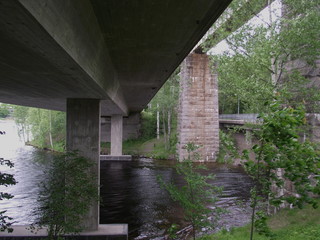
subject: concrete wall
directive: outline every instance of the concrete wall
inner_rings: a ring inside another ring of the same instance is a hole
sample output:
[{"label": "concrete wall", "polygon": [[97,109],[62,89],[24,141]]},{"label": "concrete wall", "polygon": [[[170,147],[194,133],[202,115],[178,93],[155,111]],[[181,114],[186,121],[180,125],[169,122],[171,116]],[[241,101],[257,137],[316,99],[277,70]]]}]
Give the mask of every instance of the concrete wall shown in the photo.
[{"label": "concrete wall", "polygon": [[[133,114],[123,118],[123,140],[134,139],[138,138],[140,135],[140,126],[141,122],[140,113],[137,113]],[[111,130],[111,118],[109,117],[102,117],[101,120],[101,141],[104,142],[110,142]]]},{"label": "concrete wall", "polygon": [[216,154],[219,148],[219,125],[218,102],[218,95],[217,76],[212,74],[211,74],[208,55],[192,53],[183,62],[181,71],[180,92],[178,118],[178,152],[180,160],[187,157],[187,152],[184,148],[185,144],[191,142],[200,146],[198,151],[201,156],[201,161],[216,161]]}]

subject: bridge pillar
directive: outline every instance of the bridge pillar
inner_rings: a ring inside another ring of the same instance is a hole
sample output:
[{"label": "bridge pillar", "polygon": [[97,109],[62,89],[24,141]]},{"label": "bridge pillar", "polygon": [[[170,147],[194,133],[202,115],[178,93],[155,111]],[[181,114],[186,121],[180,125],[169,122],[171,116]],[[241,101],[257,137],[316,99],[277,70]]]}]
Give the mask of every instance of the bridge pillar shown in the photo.
[{"label": "bridge pillar", "polygon": [[199,146],[198,152],[200,155],[200,161],[215,161],[219,148],[219,124],[218,101],[218,94],[217,75],[213,75],[210,70],[209,57],[204,54],[200,54],[192,53],[186,58],[182,64],[180,87],[181,90],[179,100],[178,125],[178,152],[180,160],[187,158],[187,152],[184,146],[188,143],[193,143]]},{"label": "bridge pillar", "polygon": [[112,115],[111,118],[111,156],[121,156],[122,154],[122,148],[123,130],[123,116],[121,115]]},{"label": "bridge pillar", "polygon": [[[94,164],[92,170],[97,178],[97,188],[99,188],[100,183],[100,100],[92,99],[67,99],[67,150],[71,151],[74,150],[78,150],[81,155],[91,160]],[[89,212],[85,219],[84,225],[86,230],[97,230],[99,223],[99,204],[97,203],[91,207]]]}]

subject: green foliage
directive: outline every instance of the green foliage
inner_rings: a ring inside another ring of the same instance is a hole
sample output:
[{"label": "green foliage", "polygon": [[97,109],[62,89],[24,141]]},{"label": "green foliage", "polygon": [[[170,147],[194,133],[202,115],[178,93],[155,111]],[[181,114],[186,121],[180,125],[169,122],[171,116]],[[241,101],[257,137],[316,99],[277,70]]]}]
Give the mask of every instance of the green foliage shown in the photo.
[{"label": "green foliage", "polygon": [[258,9],[260,11],[262,6],[265,6],[266,2],[265,0],[244,1],[245,0],[233,0],[225,11],[223,12],[214,26],[215,31],[213,35],[212,35],[207,39],[200,45],[207,51],[211,49],[211,48],[224,39],[226,39],[231,33],[239,28],[257,13]]},{"label": "green foliage", "polygon": [[160,141],[159,141],[155,144],[154,145],[152,152],[149,152],[151,153],[147,155],[154,159],[169,159],[172,154],[170,152],[166,150],[165,144],[162,137],[161,139],[160,137]]},{"label": "green foliage", "polygon": [[[319,111],[319,106],[320,94],[316,86],[308,78],[308,74],[298,70],[295,66],[298,63],[307,67],[309,72],[315,68],[315,61],[319,56],[320,47],[319,34],[320,24],[319,5],[319,1],[310,1],[289,0],[283,1],[287,9],[282,17],[278,16],[272,20],[262,20],[264,24],[247,23],[231,35],[226,40],[230,49],[220,56],[213,56],[213,62],[218,66],[219,82],[219,93],[220,113],[237,113],[240,105],[240,113],[252,113],[265,111],[264,101],[272,100],[274,92],[281,92],[281,96],[286,100],[289,105],[296,106],[304,102],[307,108],[308,112],[315,112]],[[261,0],[250,1],[250,5],[243,0],[232,1],[229,11],[234,12],[233,20],[233,24],[240,26],[248,16],[252,15],[252,10],[256,8],[256,4],[261,4]],[[220,29],[218,34],[228,36],[233,27],[228,25],[227,29]],[[247,5],[246,9],[236,11],[243,5]],[[270,9],[270,13],[274,11]],[[229,17],[227,13],[225,17]]]},{"label": "green foliage", "polygon": [[66,121],[66,116],[64,112],[54,111],[36,108],[32,108],[20,106],[14,106],[14,111],[13,115],[16,123],[19,129],[19,133],[23,138],[25,142],[29,142],[31,134],[33,139],[32,139],[31,143],[37,147],[46,148],[61,152],[65,151]]},{"label": "green foliage", "polygon": [[83,230],[83,224],[85,220],[84,216],[88,213],[90,206],[98,203],[98,195],[97,178],[90,169],[95,168],[94,164],[87,159],[78,155],[76,152],[67,152],[56,157],[52,160],[51,165],[47,173],[47,182],[40,182],[40,193],[38,198],[39,206],[34,213],[37,218],[33,225],[33,229],[36,230],[39,228],[47,227],[49,239],[54,239],[65,234],[76,234]]},{"label": "green foliage", "polygon": [[20,137],[22,137],[24,141],[25,142],[29,141],[29,135],[30,127],[27,120],[28,118],[29,109],[28,107],[20,106],[13,106],[14,112],[13,110],[13,115],[14,119],[19,131],[18,133]]},{"label": "green foliage", "polygon": [[0,118],[5,118],[9,116],[10,112],[8,108],[8,105],[4,104],[0,104]]},{"label": "green foliage", "polygon": [[178,67],[173,74],[169,78],[152,100],[149,105],[151,107],[146,111],[152,113],[153,120],[152,122],[156,124],[157,122],[157,113],[159,117],[159,128],[162,130],[165,146],[166,151],[175,146],[169,145],[175,142],[171,140],[173,131],[176,129],[177,123],[177,113],[176,108],[178,104],[179,92],[179,76],[178,74],[180,70]]},{"label": "green foliage", "polygon": [[240,156],[237,149],[235,145],[234,139],[232,138],[232,134],[238,130],[234,130],[228,129],[228,132],[225,132],[222,130],[219,131],[219,140],[220,138],[219,151],[217,161],[221,163],[230,163],[235,159],[240,157]]},{"label": "green foliage", "polygon": [[169,193],[172,199],[180,204],[184,210],[185,218],[192,226],[193,230],[193,237],[195,240],[196,231],[204,227],[212,227],[212,222],[208,218],[210,214],[217,218],[221,209],[217,208],[214,210],[206,208],[208,203],[214,204],[217,200],[216,195],[221,192],[221,188],[212,185],[206,182],[215,177],[210,174],[205,176],[197,172],[206,168],[202,165],[196,165],[193,161],[197,161],[199,157],[195,150],[197,149],[196,145],[190,143],[185,146],[189,154],[188,159],[185,159],[181,162],[177,163],[175,168],[178,174],[182,176],[185,182],[185,186],[180,187],[173,183],[165,183],[160,177],[159,180],[162,185]]},{"label": "green foliage", "polygon": [[[319,8],[319,1],[283,0],[282,16],[267,20],[264,24],[258,25],[251,23],[246,24],[226,39],[231,50],[213,58],[215,65],[218,61],[220,110],[221,113],[236,113],[240,105],[240,112],[264,112],[268,114],[262,114],[263,123],[260,129],[254,129],[258,144],[254,145],[249,151],[245,151],[243,155],[246,161],[246,168],[250,175],[257,181],[257,185],[252,191],[252,217],[251,240],[254,225],[262,234],[272,236],[265,223],[265,216],[260,212],[256,212],[257,205],[263,199],[259,196],[267,197],[272,205],[279,206],[285,202],[302,208],[306,202],[317,208],[317,202],[311,197],[319,194],[319,151],[315,145],[307,141],[301,142],[299,134],[305,123],[304,110],[300,107],[303,103],[305,109],[309,112],[319,112],[320,91],[310,79],[306,71],[311,72],[316,68],[315,63],[319,56],[320,45],[319,38],[320,21]],[[238,24],[246,18],[238,9],[248,1],[236,0],[231,5],[230,11],[234,13],[233,24]],[[288,194],[281,190],[288,181],[294,185],[294,193]],[[263,103],[273,101],[275,93],[282,105],[275,103],[270,106]],[[251,1],[247,5],[253,8],[261,1]],[[219,34],[229,35],[230,31],[221,28]],[[256,156],[254,161],[249,159],[250,152]],[[272,9],[268,9],[271,16]],[[244,12],[251,10],[245,8]],[[233,25],[228,28],[235,29]],[[301,72],[300,67],[305,67]]]},{"label": "green foliage", "polygon": [[167,146],[166,145],[164,138],[165,137],[160,137],[160,139],[154,143],[153,148],[153,150],[148,154],[145,155],[155,159],[171,159],[175,157],[176,153],[176,149],[177,137],[176,132],[175,132],[171,134],[169,141],[169,147]]},{"label": "green foliage", "polygon": [[[243,157],[246,161],[245,166],[247,173],[256,181],[257,185],[252,191],[252,228],[255,221],[255,210],[259,200],[258,191],[263,195],[268,197],[269,202],[273,205],[277,207],[285,202],[302,208],[306,202],[316,208],[318,203],[313,196],[320,194],[320,153],[316,145],[308,141],[302,142],[299,135],[302,126],[306,125],[305,111],[301,108],[296,109],[280,105],[277,101],[270,105],[270,112],[266,114],[260,114],[263,121],[261,128],[254,131],[255,135],[259,141],[248,151],[244,151]],[[283,189],[286,182],[291,182],[294,186],[294,192],[290,194],[279,194],[279,189]],[[262,215],[260,214],[259,220],[256,224],[262,233],[270,235],[267,228],[263,226]],[[256,155],[254,160],[249,158],[249,151]]]},{"label": "green foliage", "polygon": [[168,230],[168,234],[170,239],[177,239],[178,237],[176,233],[178,230],[179,225],[175,224],[172,224]]},{"label": "green foliage", "polygon": [[152,112],[144,111],[142,111],[141,116],[141,139],[148,140],[156,137],[156,119],[153,115]]},{"label": "green foliage", "polygon": [[261,235],[263,235],[270,238],[270,239],[274,239],[275,237],[275,235],[271,230],[267,224],[267,216],[264,211],[258,211],[256,214],[255,218],[254,225],[256,232],[257,232]]},{"label": "green foliage", "polygon": [[[65,128],[66,122],[65,113],[61,112],[34,108],[30,108],[28,116],[28,123],[31,127],[31,131],[33,138],[32,143],[42,148],[49,148],[53,150],[60,150],[64,148],[63,144],[65,141]],[[55,143],[59,143],[59,147],[55,147]]]},{"label": "green foliage", "polygon": [[[13,230],[10,226],[14,223],[10,221],[13,220],[11,217],[5,215],[6,211],[0,211],[0,232],[9,231],[7,232],[12,232]],[[7,187],[10,185],[14,185],[17,183],[12,174],[8,174],[6,173],[0,172],[0,185]],[[14,166],[12,162],[8,160],[4,160],[3,158],[0,158],[0,166],[6,165],[7,166],[10,168],[12,168]],[[0,201],[4,199],[9,199],[13,198],[13,195],[5,192],[0,192]]]},{"label": "green foliage", "polygon": [[[268,225],[274,233],[274,240],[299,240],[303,239],[308,240],[318,240],[320,235],[320,230],[319,226],[320,222],[320,208],[314,209],[310,207],[307,207],[301,210],[299,209],[284,209],[267,219],[267,223]],[[238,228],[234,228],[229,231],[221,231],[215,234],[207,236],[202,239],[211,240],[242,240],[250,238],[250,227],[248,224],[247,226]],[[254,238],[257,240],[270,240],[270,237],[262,235],[258,235]]]},{"label": "green foliage", "polygon": [[[170,141],[170,149],[166,149],[163,137],[161,137],[158,139],[155,138],[147,140],[143,138],[133,139],[127,140],[123,142],[123,153],[127,155],[142,156],[143,156],[155,159],[173,159],[175,155],[176,150],[175,147],[176,139],[176,135],[174,132],[171,136]],[[101,151],[104,153],[102,154],[106,154],[110,153],[110,143],[108,142],[102,142],[101,145]]]},{"label": "green foliage", "polygon": [[152,106],[154,106],[152,109],[153,112],[157,111],[157,104],[159,104],[159,109],[161,113],[167,114],[167,112],[171,110],[171,111],[175,109],[177,105],[179,94],[179,76],[178,74],[180,71],[179,67],[170,77],[156,95],[152,100],[151,102]]}]

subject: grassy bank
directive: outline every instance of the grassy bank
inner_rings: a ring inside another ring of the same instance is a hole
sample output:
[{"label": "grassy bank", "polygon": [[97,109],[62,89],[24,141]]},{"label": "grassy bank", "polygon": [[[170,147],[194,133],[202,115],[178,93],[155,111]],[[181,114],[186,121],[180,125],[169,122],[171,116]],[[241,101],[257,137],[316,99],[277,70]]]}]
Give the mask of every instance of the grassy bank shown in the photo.
[{"label": "grassy bank", "polygon": [[[320,208],[316,209],[313,209],[309,206],[301,210],[299,209],[285,209],[273,216],[268,220],[268,224],[272,230],[275,235],[274,240],[320,240]],[[232,229],[230,232],[224,231],[219,232],[219,233],[201,238],[203,240],[250,240],[250,230],[249,226],[244,226],[246,227]],[[268,240],[271,239],[264,236],[261,236],[255,233],[254,240]]]},{"label": "grassy bank", "polygon": [[[170,149],[170,150],[165,149],[165,146],[163,137],[159,138],[161,139],[155,139],[157,138],[147,140],[141,139],[132,140],[128,140],[123,142],[123,154],[128,155],[143,156],[158,159],[173,159],[175,155],[175,151],[174,149]],[[104,142],[102,143],[101,144],[101,153],[104,154],[109,154],[110,152],[110,143]]]},{"label": "grassy bank", "polygon": [[58,152],[62,153],[65,152],[65,140],[57,142],[59,141],[54,142],[53,147],[52,149],[51,146],[47,144],[44,144],[38,141],[30,141],[25,143],[26,145],[35,147],[36,148],[48,151]]}]

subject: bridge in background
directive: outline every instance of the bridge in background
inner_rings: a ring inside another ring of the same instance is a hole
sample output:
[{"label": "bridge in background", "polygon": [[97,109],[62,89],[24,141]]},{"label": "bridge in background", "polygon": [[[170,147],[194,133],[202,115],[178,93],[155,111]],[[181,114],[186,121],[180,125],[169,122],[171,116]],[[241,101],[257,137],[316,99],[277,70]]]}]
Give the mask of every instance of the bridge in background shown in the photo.
[{"label": "bridge in background", "polygon": [[[67,112],[67,150],[80,150],[82,155],[97,163],[93,171],[99,176],[100,120],[101,116],[111,116],[111,155],[122,155],[122,116],[141,111],[151,99],[225,9],[232,0],[190,0],[186,1],[158,0],[127,1],[93,0],[0,0],[0,102],[65,111]],[[86,228],[92,230],[97,229],[99,222],[99,207],[94,205],[86,219]]]}]

